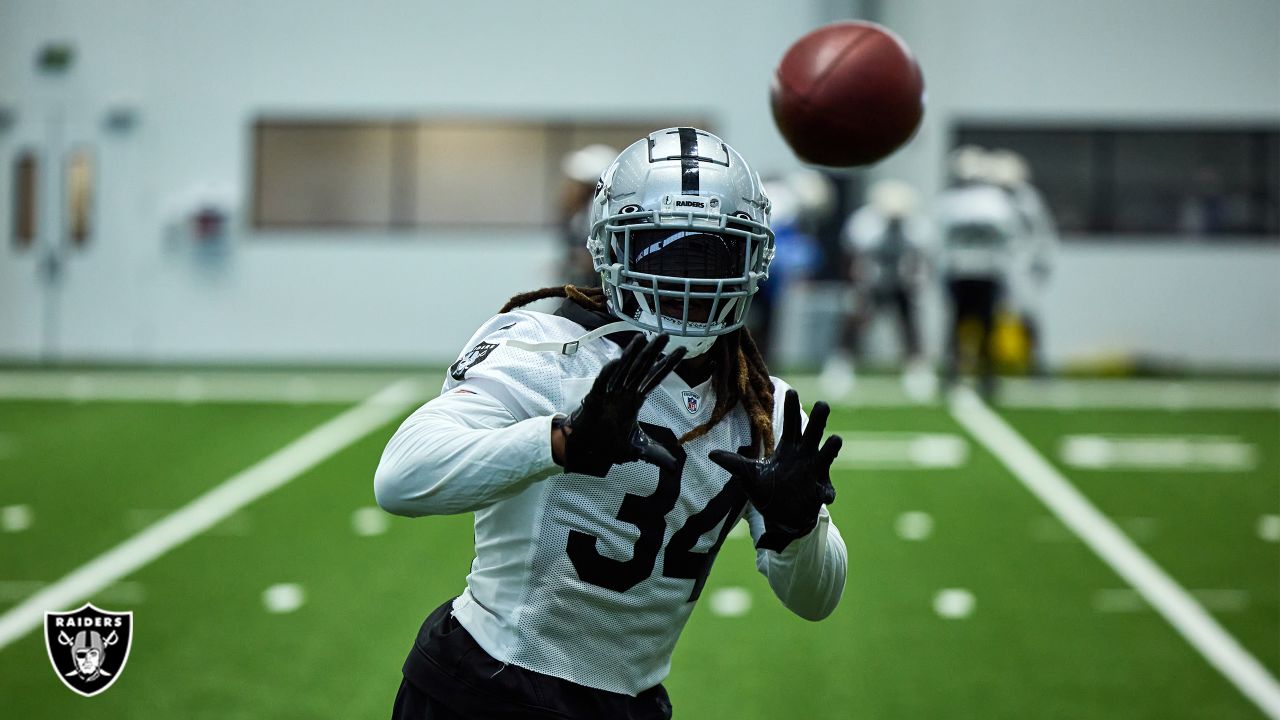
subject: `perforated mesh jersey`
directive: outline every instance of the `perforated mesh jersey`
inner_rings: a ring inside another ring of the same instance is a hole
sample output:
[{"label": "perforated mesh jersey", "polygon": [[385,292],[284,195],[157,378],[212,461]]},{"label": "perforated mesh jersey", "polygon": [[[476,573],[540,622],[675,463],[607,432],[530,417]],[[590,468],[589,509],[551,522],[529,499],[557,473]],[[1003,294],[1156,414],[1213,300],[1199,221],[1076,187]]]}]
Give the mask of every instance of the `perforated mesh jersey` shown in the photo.
[{"label": "perforated mesh jersey", "polygon": [[[752,440],[751,422],[740,404],[703,434],[680,445],[677,439],[708,420],[716,403],[711,380],[691,388],[673,372],[648,398],[638,415],[646,430],[683,461],[679,473],[668,473],[641,462],[613,466],[605,479],[569,473],[553,476],[475,514],[476,557],[463,594],[455,603],[455,614],[484,650],[497,659],[588,686],[633,695],[660,682],[668,674],[672,649],[699,596],[714,557],[730,528],[742,517],[754,513],[736,482],[706,457],[711,449],[745,450]],[[462,354],[481,341],[498,345],[487,357],[467,369],[464,380],[446,379],[444,391],[465,387],[501,400],[516,420],[572,410],[585,395],[603,365],[620,354],[620,347],[604,338],[588,343],[573,355],[528,352],[497,343],[504,337],[537,342],[571,340],[582,334],[583,327],[563,317],[519,310],[494,316],[473,336]]]}]

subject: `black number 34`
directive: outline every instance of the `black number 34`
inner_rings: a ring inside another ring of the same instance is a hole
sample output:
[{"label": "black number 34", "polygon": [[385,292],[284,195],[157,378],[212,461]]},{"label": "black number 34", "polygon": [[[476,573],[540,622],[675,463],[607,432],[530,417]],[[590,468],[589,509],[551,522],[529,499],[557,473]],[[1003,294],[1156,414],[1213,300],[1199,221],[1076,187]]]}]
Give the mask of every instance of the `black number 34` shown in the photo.
[{"label": "black number 34", "polygon": [[[680,494],[682,474],[687,456],[672,430],[641,421],[640,426],[652,439],[665,447],[677,459],[678,465],[675,471],[659,470],[658,488],[651,495],[643,496],[627,493],[617,514],[617,519],[636,526],[641,531],[631,559],[622,561],[602,556],[596,548],[597,536],[575,530],[569,532],[567,553],[582,581],[619,592],[625,592],[649,577],[654,570],[666,529],[665,515],[675,508]],[[664,553],[664,576],[695,580],[689,601],[697,600],[705,584],[713,560],[748,500],[735,478],[731,479],[706,507],[688,519],[683,527],[674,533]],[[694,552],[693,548],[698,539],[722,521],[726,521],[712,547],[707,552]],[[749,452],[750,446],[738,449],[740,453]]]}]

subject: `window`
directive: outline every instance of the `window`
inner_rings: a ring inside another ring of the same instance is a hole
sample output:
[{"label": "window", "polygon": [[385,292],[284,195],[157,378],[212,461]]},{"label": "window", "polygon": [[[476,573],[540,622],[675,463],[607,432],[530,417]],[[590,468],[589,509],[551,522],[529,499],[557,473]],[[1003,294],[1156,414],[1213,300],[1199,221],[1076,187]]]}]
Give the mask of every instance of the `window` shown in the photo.
[{"label": "window", "polygon": [[27,150],[20,153],[16,158],[13,173],[13,214],[12,242],[17,249],[25,249],[34,245],[36,237],[38,208],[37,201],[37,159],[34,152]]},{"label": "window", "polygon": [[1064,233],[1270,239],[1280,241],[1280,128],[1188,127],[1075,127],[1013,126],[967,123],[956,128],[955,143],[1014,150],[1028,159],[1034,183],[1043,193]]},{"label": "window", "polygon": [[280,227],[315,226],[378,227],[392,224],[392,203],[394,140],[392,125],[368,123],[260,124],[257,129],[256,156],[255,218],[258,224]]},{"label": "window", "polygon": [[91,221],[93,205],[93,157],[87,149],[81,148],[72,151],[67,158],[66,171],[66,190],[68,239],[73,246],[83,248],[88,244],[91,234]]},{"label": "window", "polygon": [[523,122],[492,119],[468,120],[306,121],[262,120],[255,125],[254,225],[262,229],[327,228],[411,229],[441,227],[552,227],[558,222],[557,203],[563,180],[559,164],[563,155],[591,143],[604,143],[620,149],[657,128],[702,123],[686,117],[615,123]]}]

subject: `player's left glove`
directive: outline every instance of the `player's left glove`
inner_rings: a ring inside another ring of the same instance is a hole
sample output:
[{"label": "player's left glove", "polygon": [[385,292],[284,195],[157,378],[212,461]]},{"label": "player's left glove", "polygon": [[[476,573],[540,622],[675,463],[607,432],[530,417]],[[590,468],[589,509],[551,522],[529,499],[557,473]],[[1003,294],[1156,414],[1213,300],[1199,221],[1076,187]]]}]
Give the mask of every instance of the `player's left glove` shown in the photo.
[{"label": "player's left glove", "polygon": [[836,492],[830,480],[830,468],[841,447],[841,437],[833,435],[819,448],[830,408],[824,401],[816,403],[803,434],[800,430],[800,404],[796,390],[788,390],[785,400],[782,435],[776,451],[766,459],[756,460],[725,450],[712,450],[708,457],[739,480],[753,505],[763,515],[765,532],[756,547],[781,552],[794,540],[805,536],[816,526],[821,505],[834,503]]}]

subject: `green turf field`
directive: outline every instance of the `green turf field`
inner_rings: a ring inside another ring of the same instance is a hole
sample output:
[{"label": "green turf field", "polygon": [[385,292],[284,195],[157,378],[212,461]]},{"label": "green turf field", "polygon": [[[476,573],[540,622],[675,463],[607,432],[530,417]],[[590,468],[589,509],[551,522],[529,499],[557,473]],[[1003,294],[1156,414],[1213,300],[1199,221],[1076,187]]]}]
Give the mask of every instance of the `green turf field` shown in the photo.
[{"label": "green turf field", "polygon": [[[399,519],[374,511],[370,479],[385,440],[414,402],[402,395],[390,396],[344,436],[312,433],[303,449],[289,444],[352,407],[394,377],[288,378],[85,372],[0,376],[0,718],[386,718],[405,653],[425,613],[461,590],[473,549],[469,516]],[[788,615],[755,570],[750,542],[738,531],[728,540],[678,647],[667,683],[679,718],[1028,718],[1265,719],[1264,713],[1036,496],[944,406],[907,406],[887,383],[870,382],[834,412],[829,426],[847,437],[832,514],[850,549],[849,583],[834,616],[816,625]],[[999,415],[1200,606],[1273,680],[1280,672],[1280,416],[1276,384],[1072,384],[1012,386]],[[118,684],[91,700],[72,694],[55,678],[37,629],[5,641],[4,629],[28,599],[246,469],[268,475],[284,466],[258,464],[287,446],[314,460],[297,476],[89,595],[97,606],[135,612],[134,646]],[[796,381],[808,405],[815,399],[811,383]],[[1065,450],[1072,442],[1093,451],[1075,458]],[[428,375],[419,393],[427,396],[439,381]]]}]

